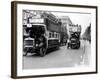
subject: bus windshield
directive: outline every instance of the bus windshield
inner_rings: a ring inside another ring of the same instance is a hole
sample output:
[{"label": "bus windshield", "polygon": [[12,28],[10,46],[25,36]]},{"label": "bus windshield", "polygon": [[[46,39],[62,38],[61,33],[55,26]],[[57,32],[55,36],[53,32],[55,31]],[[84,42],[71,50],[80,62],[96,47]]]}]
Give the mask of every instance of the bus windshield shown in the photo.
[{"label": "bus windshield", "polygon": [[45,33],[45,29],[44,26],[40,25],[33,25],[30,31],[30,35],[33,36],[40,35]]}]

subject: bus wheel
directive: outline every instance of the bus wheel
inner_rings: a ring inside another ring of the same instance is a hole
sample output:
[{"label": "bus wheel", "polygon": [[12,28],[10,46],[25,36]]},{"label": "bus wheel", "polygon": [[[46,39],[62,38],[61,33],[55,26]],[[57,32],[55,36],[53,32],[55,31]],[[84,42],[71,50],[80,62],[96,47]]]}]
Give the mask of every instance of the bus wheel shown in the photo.
[{"label": "bus wheel", "polygon": [[45,47],[41,47],[39,51],[39,53],[41,57],[45,56],[46,52],[46,48]]}]

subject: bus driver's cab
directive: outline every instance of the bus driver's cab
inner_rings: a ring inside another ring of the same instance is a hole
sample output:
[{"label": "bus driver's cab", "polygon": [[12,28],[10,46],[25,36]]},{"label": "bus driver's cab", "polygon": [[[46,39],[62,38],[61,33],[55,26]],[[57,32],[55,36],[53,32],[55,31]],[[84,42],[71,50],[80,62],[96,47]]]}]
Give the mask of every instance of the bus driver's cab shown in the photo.
[{"label": "bus driver's cab", "polygon": [[46,33],[45,26],[46,25],[32,25],[32,27],[31,27],[29,32],[30,36],[24,40],[24,51],[26,56],[28,54],[26,53],[31,53],[35,52],[39,54],[41,55],[39,56],[44,56],[46,54],[47,46],[47,41],[45,35],[46,34],[45,31]]}]

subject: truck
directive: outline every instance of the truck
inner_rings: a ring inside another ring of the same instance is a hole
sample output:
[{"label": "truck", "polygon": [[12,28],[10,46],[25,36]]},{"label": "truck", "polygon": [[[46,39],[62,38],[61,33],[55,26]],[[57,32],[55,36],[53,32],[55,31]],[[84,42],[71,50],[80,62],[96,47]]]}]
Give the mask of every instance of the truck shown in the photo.
[{"label": "truck", "polygon": [[60,36],[61,30],[60,32],[61,28],[61,22],[53,15],[49,13],[50,14],[43,12],[45,13],[41,14],[41,17],[35,18],[31,18],[33,17],[29,18],[29,19],[28,21],[30,25],[26,25],[28,26],[25,28],[28,32],[29,36],[25,38],[24,37],[23,43],[23,47],[24,51],[25,55],[24,53],[25,57],[28,53],[31,53],[36,52],[34,53],[38,54],[43,57],[44,56],[46,55],[48,49],[53,48],[59,49],[60,43]]},{"label": "truck", "polygon": [[80,41],[81,27],[81,25],[75,24],[77,25],[71,24],[69,26],[69,33],[68,44],[67,48],[75,49],[79,49],[80,47],[81,42]]}]

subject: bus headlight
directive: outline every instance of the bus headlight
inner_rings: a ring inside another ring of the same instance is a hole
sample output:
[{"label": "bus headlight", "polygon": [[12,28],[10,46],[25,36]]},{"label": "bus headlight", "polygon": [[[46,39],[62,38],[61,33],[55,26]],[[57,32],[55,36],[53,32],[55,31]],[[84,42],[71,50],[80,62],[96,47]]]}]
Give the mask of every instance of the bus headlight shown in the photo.
[{"label": "bus headlight", "polygon": [[36,48],[38,45],[39,44],[36,44]]}]

